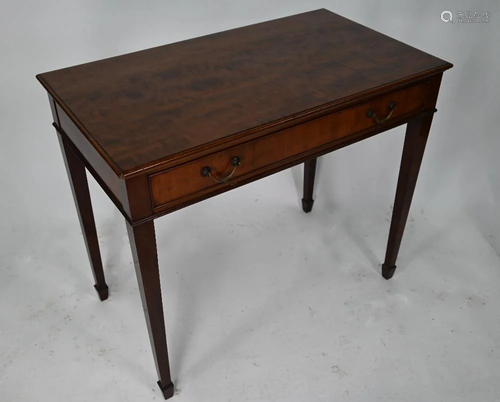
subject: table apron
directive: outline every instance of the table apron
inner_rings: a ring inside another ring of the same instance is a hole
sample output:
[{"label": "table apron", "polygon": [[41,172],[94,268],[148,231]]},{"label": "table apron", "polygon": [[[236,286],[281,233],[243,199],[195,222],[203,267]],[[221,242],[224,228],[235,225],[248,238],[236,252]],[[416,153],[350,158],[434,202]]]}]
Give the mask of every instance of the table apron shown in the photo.
[{"label": "table apron", "polygon": [[[155,215],[179,208],[261,178],[314,157],[324,154],[405,123],[425,112],[425,102],[430,82],[425,82],[365,102],[304,123],[299,124],[213,153],[177,166],[149,175],[149,184],[151,196],[152,209]],[[235,157],[240,165],[234,166]],[[370,113],[374,113],[377,118],[373,117]]]}]

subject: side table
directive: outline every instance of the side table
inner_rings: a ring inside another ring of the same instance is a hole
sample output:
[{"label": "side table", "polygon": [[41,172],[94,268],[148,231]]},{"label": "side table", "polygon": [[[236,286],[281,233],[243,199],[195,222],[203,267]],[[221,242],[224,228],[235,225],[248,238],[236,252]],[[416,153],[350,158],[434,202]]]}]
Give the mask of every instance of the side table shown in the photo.
[{"label": "side table", "polygon": [[48,93],[55,127],[57,131],[99,296],[103,301],[108,297],[85,169],[90,172],[125,218],[129,236],[143,305],[159,379],[158,384],[166,399],[175,394],[170,371],[153,219],[304,162],[304,193],[302,203],[304,212],[311,211],[317,157],[401,125],[407,124],[402,160],[382,276],[387,279],[392,277],[420,166],[434,113],[443,72],[453,66],[449,63],[326,10],[322,9],[42,74],[36,76]]}]

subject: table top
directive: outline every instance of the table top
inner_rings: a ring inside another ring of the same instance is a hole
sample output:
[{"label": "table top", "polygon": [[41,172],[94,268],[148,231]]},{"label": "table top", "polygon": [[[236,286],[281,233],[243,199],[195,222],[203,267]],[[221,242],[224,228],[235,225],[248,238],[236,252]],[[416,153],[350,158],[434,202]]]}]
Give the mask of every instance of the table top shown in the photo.
[{"label": "table top", "polygon": [[210,145],[215,145],[234,137],[254,133],[264,127],[278,126],[288,120],[323,109],[377,89],[385,89],[438,73],[453,66],[449,63],[324,9],[321,9],[172,44],[37,75],[41,83],[118,175],[125,176],[162,162]]}]

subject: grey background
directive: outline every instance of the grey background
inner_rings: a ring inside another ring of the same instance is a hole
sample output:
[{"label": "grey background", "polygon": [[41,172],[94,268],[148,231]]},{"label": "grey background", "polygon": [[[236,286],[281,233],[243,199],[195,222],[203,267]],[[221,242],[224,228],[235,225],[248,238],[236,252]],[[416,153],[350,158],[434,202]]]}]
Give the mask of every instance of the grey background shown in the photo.
[{"label": "grey background", "polygon": [[[156,225],[171,361],[179,401],[380,401],[441,401],[498,400],[500,327],[497,314],[500,250],[499,122],[499,3],[495,1],[271,1],[77,1],[3,1],[0,16],[0,134],[0,401],[82,400],[137,401],[161,400],[122,217],[91,178],[90,182],[110,294],[109,302],[99,303],[93,291],[91,275],[45,92],[34,77],[38,73],[324,7],[454,64],[454,68],[445,73],[435,117],[399,259],[399,269],[392,281],[386,282],[378,274],[383,259],[405,128],[401,127],[320,158],[314,211],[308,216],[299,211],[302,171],[299,166],[157,220]],[[490,11],[489,24],[450,24],[440,20],[441,11]]]}]

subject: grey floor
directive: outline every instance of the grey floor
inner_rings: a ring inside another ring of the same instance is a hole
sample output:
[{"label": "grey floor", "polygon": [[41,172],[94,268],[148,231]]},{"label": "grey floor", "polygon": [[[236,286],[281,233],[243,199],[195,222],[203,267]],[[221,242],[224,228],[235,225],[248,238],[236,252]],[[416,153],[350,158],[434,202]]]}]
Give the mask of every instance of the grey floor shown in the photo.
[{"label": "grey floor", "polygon": [[[178,401],[469,401],[481,394],[481,402],[500,400],[499,362],[500,324],[498,318],[500,272],[498,238],[486,221],[483,227],[465,213],[440,213],[434,216],[421,209],[411,212],[395,278],[386,282],[379,274],[389,224],[390,208],[359,204],[327,205],[319,195],[312,214],[304,214],[299,207],[299,195],[290,170],[156,221],[168,338]],[[99,302],[92,288],[92,279],[75,213],[51,223],[45,232],[29,234],[25,227],[12,230],[8,240],[12,247],[1,256],[0,273],[0,401],[148,401],[161,399],[141,306],[124,223],[93,182],[93,195],[103,207],[96,211],[110,294],[109,301]],[[281,185],[279,194],[268,189]]]}]

